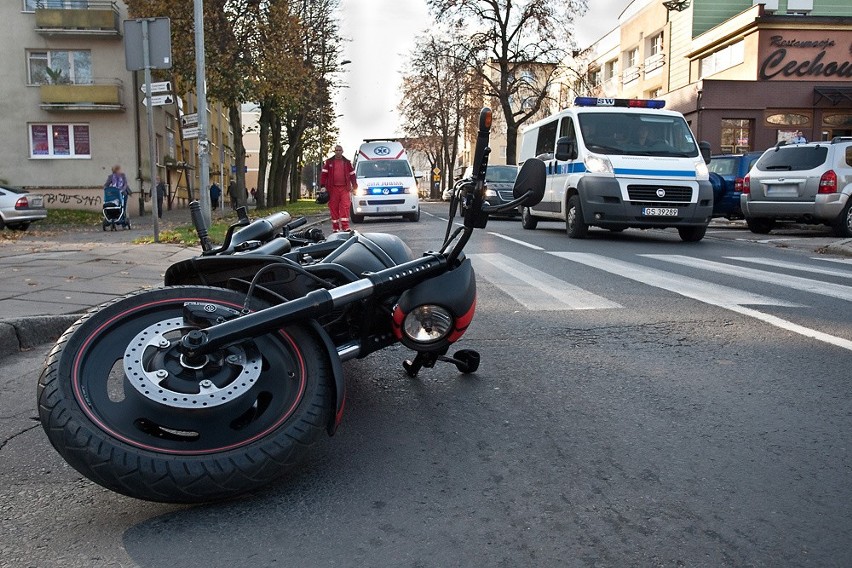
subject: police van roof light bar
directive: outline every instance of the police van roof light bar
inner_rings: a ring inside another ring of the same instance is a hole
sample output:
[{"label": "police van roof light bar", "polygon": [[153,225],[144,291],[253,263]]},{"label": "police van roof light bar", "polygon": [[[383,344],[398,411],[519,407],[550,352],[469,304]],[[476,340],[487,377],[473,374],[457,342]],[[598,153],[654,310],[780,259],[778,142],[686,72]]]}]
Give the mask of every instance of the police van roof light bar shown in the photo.
[{"label": "police van roof light bar", "polygon": [[665,100],[635,99],[604,98],[588,97],[576,97],[574,101],[574,106],[601,106],[618,107],[641,108],[662,109],[665,105]]}]

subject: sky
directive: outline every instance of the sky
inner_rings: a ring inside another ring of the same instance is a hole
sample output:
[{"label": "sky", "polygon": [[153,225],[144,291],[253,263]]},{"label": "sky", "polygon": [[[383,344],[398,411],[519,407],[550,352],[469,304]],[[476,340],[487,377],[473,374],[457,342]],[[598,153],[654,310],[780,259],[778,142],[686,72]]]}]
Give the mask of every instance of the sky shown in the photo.
[{"label": "sky", "polygon": [[[404,70],[417,36],[425,32],[432,21],[427,8],[426,0],[341,0],[341,35],[346,39],[340,61],[350,60],[338,79],[347,86],[339,90],[336,99],[337,124],[340,130],[340,141],[347,156],[353,155],[364,138],[396,137],[401,135],[397,109],[401,84],[401,74]],[[617,18],[631,0],[588,0],[589,10],[576,23],[576,40],[581,48],[586,47],[617,26]]]}]

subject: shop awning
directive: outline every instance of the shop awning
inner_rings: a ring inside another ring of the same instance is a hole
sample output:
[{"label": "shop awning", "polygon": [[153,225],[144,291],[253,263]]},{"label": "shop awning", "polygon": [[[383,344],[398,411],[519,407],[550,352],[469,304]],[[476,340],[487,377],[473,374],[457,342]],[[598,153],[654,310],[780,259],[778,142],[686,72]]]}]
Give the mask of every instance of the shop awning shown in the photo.
[{"label": "shop awning", "polygon": [[852,87],[816,86],[814,89],[813,105],[815,106],[824,99],[828,100],[834,107],[844,102],[852,107]]}]

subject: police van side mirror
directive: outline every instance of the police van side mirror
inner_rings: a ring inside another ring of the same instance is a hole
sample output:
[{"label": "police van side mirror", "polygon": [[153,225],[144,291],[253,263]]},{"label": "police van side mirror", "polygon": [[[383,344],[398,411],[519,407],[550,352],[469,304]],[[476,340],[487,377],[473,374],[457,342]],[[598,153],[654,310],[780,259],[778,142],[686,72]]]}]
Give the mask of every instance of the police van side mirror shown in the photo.
[{"label": "police van side mirror", "polygon": [[555,158],[560,161],[576,160],[578,154],[577,151],[576,141],[574,138],[566,137],[562,137],[557,140]]},{"label": "police van side mirror", "polygon": [[707,141],[699,141],[698,146],[705,164],[709,164],[711,160],[711,144]]}]

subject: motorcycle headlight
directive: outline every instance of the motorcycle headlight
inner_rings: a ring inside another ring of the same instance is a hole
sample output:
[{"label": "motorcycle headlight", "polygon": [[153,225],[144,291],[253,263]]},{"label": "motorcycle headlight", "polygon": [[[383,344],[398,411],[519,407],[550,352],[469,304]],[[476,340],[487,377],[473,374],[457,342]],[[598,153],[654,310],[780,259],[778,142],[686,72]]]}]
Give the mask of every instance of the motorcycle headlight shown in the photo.
[{"label": "motorcycle headlight", "polygon": [[403,322],[402,329],[407,338],[414,342],[427,344],[442,340],[449,334],[453,326],[453,317],[446,309],[435,305],[423,305],[415,308],[407,314]]},{"label": "motorcycle headlight", "polygon": [[601,155],[589,154],[584,161],[585,168],[588,173],[599,174],[613,174],[613,169],[611,161],[608,157]]}]

